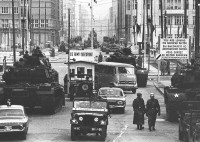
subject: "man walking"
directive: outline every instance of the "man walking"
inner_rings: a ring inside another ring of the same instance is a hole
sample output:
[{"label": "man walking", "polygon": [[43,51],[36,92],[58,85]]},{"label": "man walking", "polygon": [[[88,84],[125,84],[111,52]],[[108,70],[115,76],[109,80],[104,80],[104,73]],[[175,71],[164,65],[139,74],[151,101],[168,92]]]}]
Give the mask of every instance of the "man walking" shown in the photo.
[{"label": "man walking", "polygon": [[144,101],[142,97],[142,94],[141,93],[137,93],[137,98],[135,99],[134,100],[132,104],[134,112],[133,123],[133,124],[137,124],[137,129],[142,130],[144,127],[141,126],[144,124],[144,120],[145,106]]},{"label": "man walking", "polygon": [[150,98],[147,102],[146,107],[146,114],[148,118],[149,131],[154,130],[155,130],[155,124],[157,115],[157,113],[159,117],[160,115],[160,106],[158,100],[154,98],[154,94],[152,93],[150,94]]}]

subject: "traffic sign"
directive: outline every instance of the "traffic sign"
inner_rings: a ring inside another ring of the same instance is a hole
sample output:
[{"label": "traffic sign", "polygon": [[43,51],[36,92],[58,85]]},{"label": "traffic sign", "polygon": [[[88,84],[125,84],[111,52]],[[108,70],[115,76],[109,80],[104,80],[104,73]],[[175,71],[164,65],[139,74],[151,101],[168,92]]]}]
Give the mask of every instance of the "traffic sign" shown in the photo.
[{"label": "traffic sign", "polygon": [[157,54],[156,56],[156,60],[161,60],[161,54]]}]

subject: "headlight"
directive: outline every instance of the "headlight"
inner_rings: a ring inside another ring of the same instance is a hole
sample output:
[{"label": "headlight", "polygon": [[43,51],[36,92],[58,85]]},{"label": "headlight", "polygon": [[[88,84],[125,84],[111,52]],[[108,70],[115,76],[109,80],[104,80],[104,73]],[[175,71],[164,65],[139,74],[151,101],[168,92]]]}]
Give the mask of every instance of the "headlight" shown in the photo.
[{"label": "headlight", "polygon": [[177,98],[179,97],[179,94],[175,93],[177,94],[174,94],[174,97]]},{"label": "headlight", "polygon": [[123,101],[118,101],[117,103],[118,105],[122,105],[123,103]]},{"label": "headlight", "polygon": [[72,119],[71,122],[73,124],[78,124],[78,121],[76,119]]},{"label": "headlight", "polygon": [[94,120],[96,122],[98,122],[99,118],[98,120],[98,117],[95,117]]},{"label": "headlight", "polygon": [[83,117],[79,117],[79,121],[83,121]]},{"label": "headlight", "polygon": [[105,125],[107,123],[103,120],[101,120],[100,123],[100,125]]}]

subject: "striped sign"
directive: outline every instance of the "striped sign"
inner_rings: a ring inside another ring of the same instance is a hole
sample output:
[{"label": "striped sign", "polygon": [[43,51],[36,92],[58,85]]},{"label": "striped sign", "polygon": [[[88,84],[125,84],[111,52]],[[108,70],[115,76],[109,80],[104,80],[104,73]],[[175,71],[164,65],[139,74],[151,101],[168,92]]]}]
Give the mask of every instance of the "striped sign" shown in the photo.
[{"label": "striped sign", "polygon": [[157,54],[156,56],[156,60],[161,60],[161,54]]}]

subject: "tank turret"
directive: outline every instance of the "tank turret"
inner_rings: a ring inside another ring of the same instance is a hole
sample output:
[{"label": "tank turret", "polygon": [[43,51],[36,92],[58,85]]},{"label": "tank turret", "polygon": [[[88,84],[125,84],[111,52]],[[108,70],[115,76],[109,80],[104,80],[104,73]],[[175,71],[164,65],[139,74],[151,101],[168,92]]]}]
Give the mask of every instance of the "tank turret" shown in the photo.
[{"label": "tank turret", "polygon": [[33,55],[31,56],[30,56],[22,58],[19,59],[19,62],[14,63],[14,66],[10,68],[9,69],[8,71],[4,73],[2,77],[6,84],[11,84],[22,83],[31,83],[35,84],[40,83],[45,83],[58,82],[58,72],[51,68],[51,64],[49,62],[48,58],[44,57],[46,56],[38,57]]},{"label": "tank turret", "polygon": [[192,88],[198,85],[200,85],[200,56],[196,56],[196,58],[191,60],[191,65],[183,66],[185,67],[180,67],[178,66],[174,75],[172,76],[171,81],[171,85],[175,87],[182,88],[189,88],[193,87]]}]

